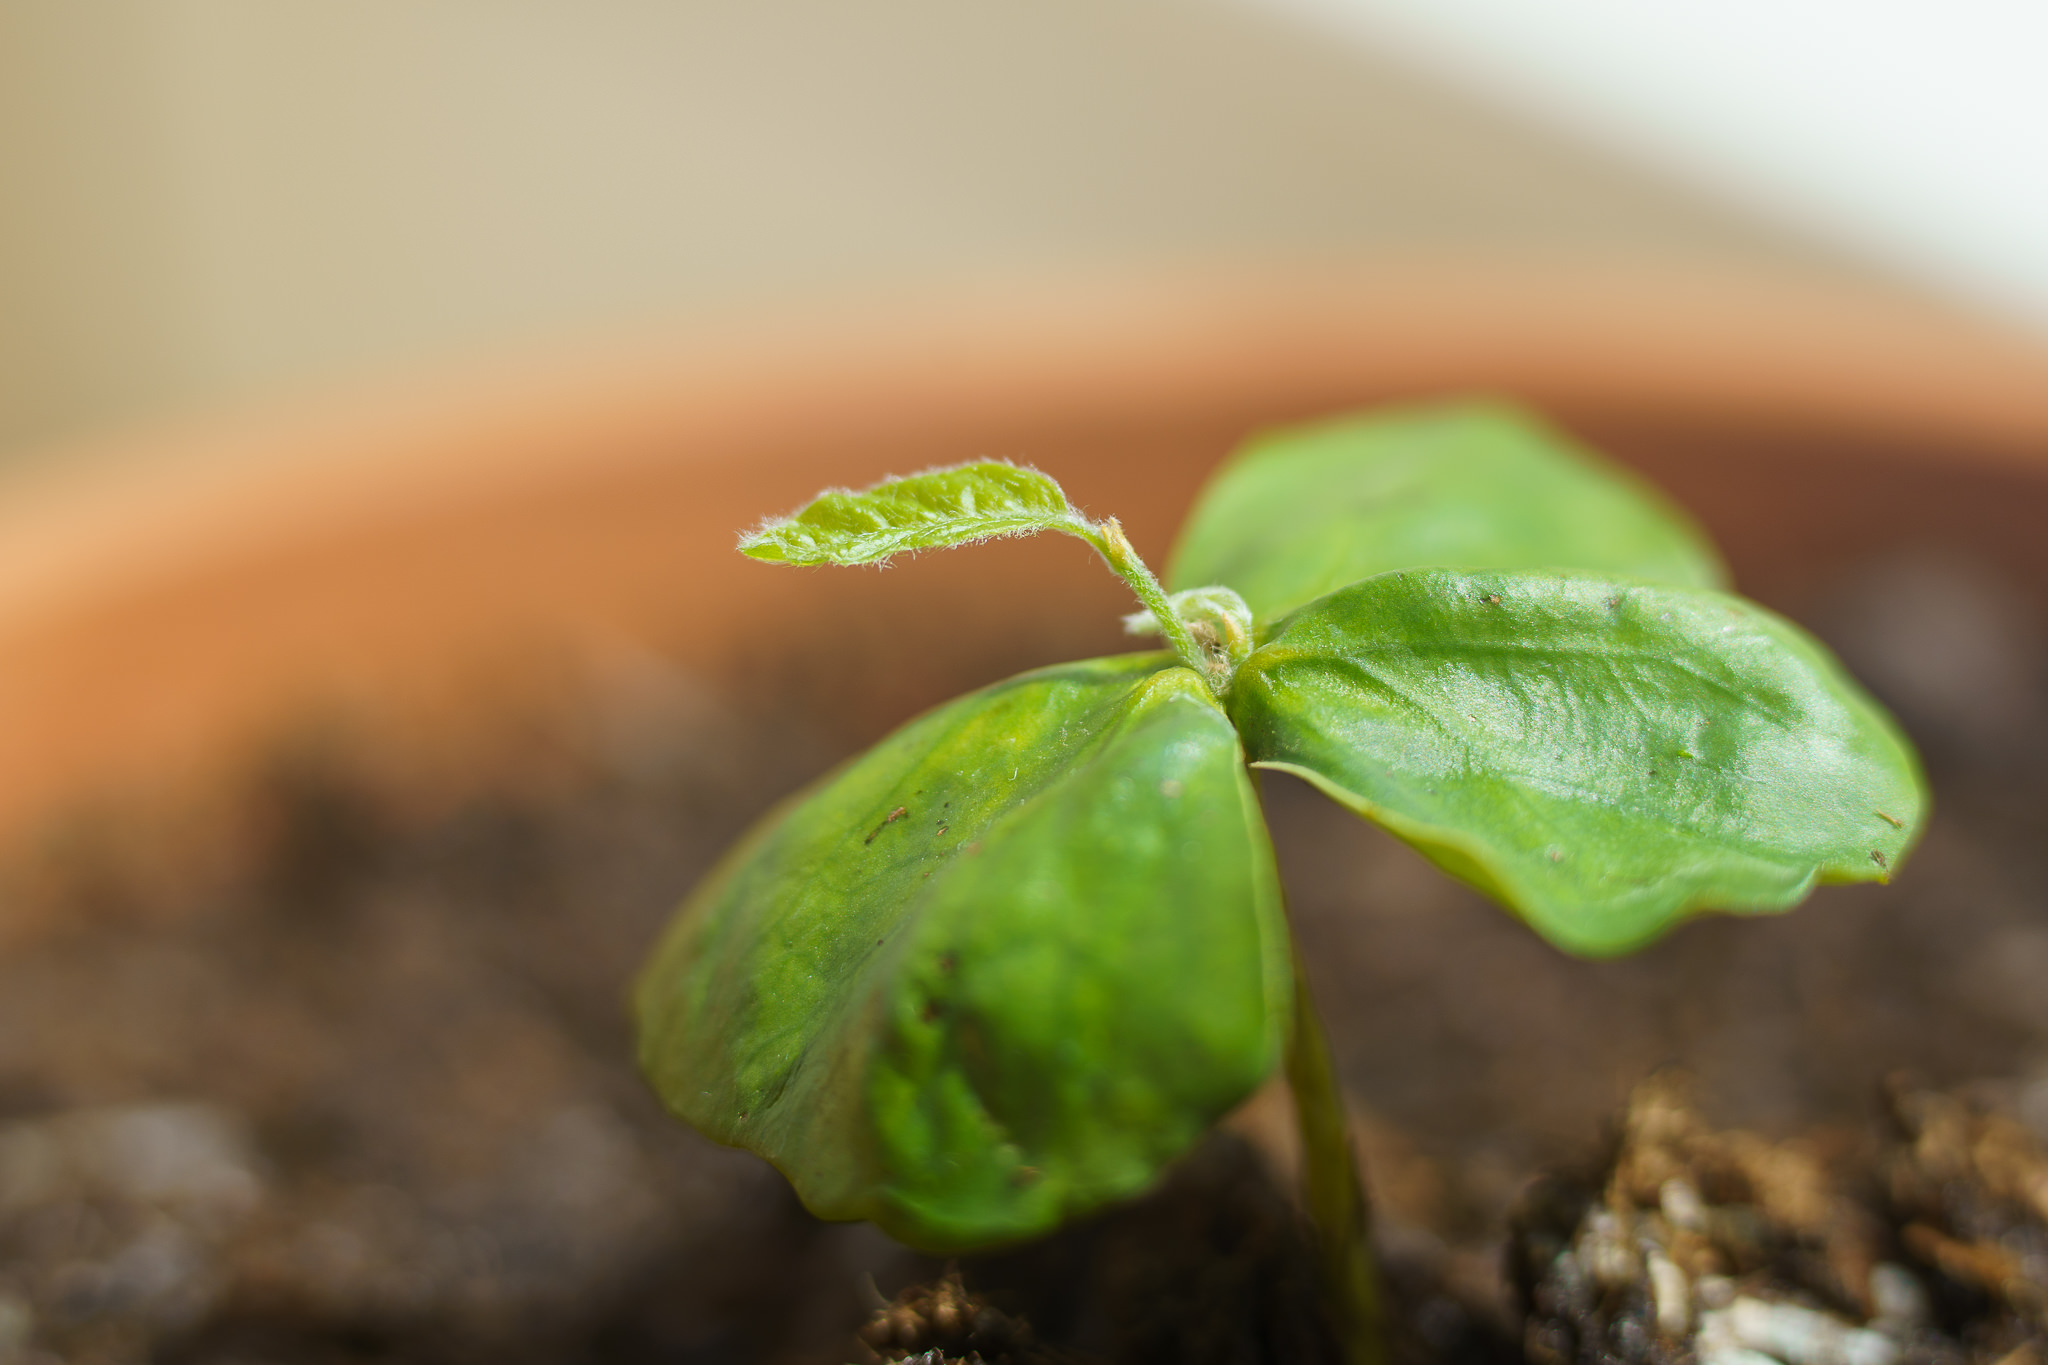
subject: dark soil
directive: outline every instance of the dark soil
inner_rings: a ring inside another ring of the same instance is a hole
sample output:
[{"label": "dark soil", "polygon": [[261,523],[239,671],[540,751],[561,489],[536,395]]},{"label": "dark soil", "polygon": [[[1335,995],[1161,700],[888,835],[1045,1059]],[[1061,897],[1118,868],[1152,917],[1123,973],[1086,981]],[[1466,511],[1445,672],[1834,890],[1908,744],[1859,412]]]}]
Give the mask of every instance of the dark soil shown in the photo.
[{"label": "dark soil", "polygon": [[[1289,1153],[1270,1096],[1254,1103],[1151,1198],[1038,1245],[961,1265],[964,1288],[866,1227],[817,1224],[761,1162],[699,1140],[660,1114],[632,1071],[622,989],[670,908],[755,813],[848,750],[855,737],[806,733],[773,705],[747,706],[670,675],[629,704],[594,702],[534,731],[519,778],[427,812],[356,770],[345,736],[293,746],[248,793],[261,853],[204,893],[122,869],[117,832],[66,846],[65,928],[0,956],[0,1364],[58,1362],[854,1361],[863,1352],[999,1360],[1309,1361],[1331,1358],[1281,1178]],[[1269,783],[1272,819],[1311,971],[1359,1117],[1399,1314],[1398,1357],[1461,1361],[1679,1359],[1706,1349],[1659,1329],[1645,1280],[1573,1288],[1558,1260],[1598,1227],[1641,1265],[1652,1212],[1678,1265],[1673,1216],[1635,1175],[1647,1139],[1636,1120],[1616,1165],[1599,1165],[1632,1086],[1671,1063],[1699,1078],[1674,1156],[1709,1215],[1776,1250],[1754,1265],[1732,1244],[1681,1266],[1708,1312],[1721,1274],[1739,1297],[1823,1308],[1860,1328],[1876,1311],[1869,1269],[1843,1271],[1833,1232],[1787,1223],[1726,1152],[1803,1151],[1875,1264],[1898,1266],[1925,1295],[1928,1316],[1897,1339],[1927,1359],[1991,1361],[2029,1339],[2039,1231],[1975,1154],[1990,1124],[2010,1147],[2048,1134],[2048,840],[2042,837],[2048,728],[2038,601],[1964,556],[1931,554],[1867,564],[1801,608],[1925,742],[1940,803],[1933,829],[1895,887],[1830,890],[1787,918],[1702,920],[1626,962],[1568,961],[1403,849],[1297,785]],[[1883,1078],[1905,1069],[1921,1088],[1886,1092]],[[1511,1281],[1509,1225],[1523,1208]]]},{"label": "dark soil", "polygon": [[1981,1085],[1961,1094],[1927,1090],[1900,1079],[1891,1088],[1888,1123],[1857,1140],[1838,1133],[1774,1142],[1751,1132],[1715,1132],[1692,1107],[1681,1078],[1669,1074],[1645,1083],[1632,1100],[1612,1159],[1588,1180],[1556,1175],[1535,1182],[1519,1208],[1510,1263],[1527,1317],[1523,1338],[1531,1365],[1699,1360],[1704,1365],[1750,1365],[1759,1355],[1800,1365],[1899,1365],[1903,1362],[2031,1361],[2048,1345],[2048,1149],[2013,1117],[2009,1094]]}]

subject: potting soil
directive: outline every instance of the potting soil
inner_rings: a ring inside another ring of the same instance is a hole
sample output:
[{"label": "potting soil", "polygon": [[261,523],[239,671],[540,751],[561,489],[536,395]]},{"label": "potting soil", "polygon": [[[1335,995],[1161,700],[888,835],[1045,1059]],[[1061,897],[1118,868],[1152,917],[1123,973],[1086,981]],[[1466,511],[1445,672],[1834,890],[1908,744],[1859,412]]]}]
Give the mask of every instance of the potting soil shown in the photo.
[{"label": "potting soil", "polygon": [[[0,1362],[836,1362],[862,1358],[1298,1362],[1332,1358],[1285,1184],[1285,1116],[1264,1096],[1145,1199],[1038,1245],[944,1267],[860,1227],[816,1223],[763,1162],[704,1142],[664,1116],[634,1073],[623,989],[672,906],[755,814],[848,751],[856,737],[808,731],[765,689],[743,702],[677,676],[655,706],[594,700],[524,737],[542,773],[425,813],[354,768],[347,736],[285,746],[245,796],[263,838],[233,876],[192,887],[121,871],[118,832],[69,845],[63,928],[0,955]],[[2040,1364],[2041,1231],[2011,1175],[2048,1134],[2048,721],[2038,601],[1955,557],[1863,565],[1808,612],[1925,744],[1938,795],[1934,826],[1894,886],[1826,889],[1789,917],[1703,919],[1623,962],[1574,962],[1308,789],[1276,779],[1267,795],[1296,920],[1363,1138],[1404,1361],[1698,1360],[1708,1365],[1890,1365],[1916,1359]],[[1674,1064],[1691,1072],[1696,1099],[1627,1102],[1634,1086]]]}]

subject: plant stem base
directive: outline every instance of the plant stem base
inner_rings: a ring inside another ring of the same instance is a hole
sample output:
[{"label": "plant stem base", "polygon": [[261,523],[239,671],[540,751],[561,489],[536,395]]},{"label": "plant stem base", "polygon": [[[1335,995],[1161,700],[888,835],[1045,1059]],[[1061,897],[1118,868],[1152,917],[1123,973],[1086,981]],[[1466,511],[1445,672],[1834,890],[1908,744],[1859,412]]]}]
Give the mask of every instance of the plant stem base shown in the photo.
[{"label": "plant stem base", "polygon": [[1297,951],[1294,966],[1294,1018],[1284,1064],[1302,1144],[1302,1196],[1335,1325],[1348,1365],[1387,1365],[1383,1290],[1370,1239],[1370,1213],[1324,1028],[1315,1009]]}]

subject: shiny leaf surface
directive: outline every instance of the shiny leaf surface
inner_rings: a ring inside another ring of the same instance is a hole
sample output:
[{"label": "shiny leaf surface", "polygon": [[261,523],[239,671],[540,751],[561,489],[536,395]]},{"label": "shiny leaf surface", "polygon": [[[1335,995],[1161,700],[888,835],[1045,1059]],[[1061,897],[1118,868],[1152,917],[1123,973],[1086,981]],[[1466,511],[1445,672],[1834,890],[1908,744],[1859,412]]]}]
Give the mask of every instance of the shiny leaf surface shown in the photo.
[{"label": "shiny leaf surface", "polygon": [[1715,591],[1612,581],[1591,575],[1420,571],[1382,575],[1330,595],[1286,619],[1238,673],[1229,704],[1253,762],[1300,775],[1504,903],[1560,948],[1595,956],[1631,950],[1696,910],[1771,911],[1791,907],[1817,882],[1884,880],[1917,834],[1926,802],[1913,755],[1885,715],[1797,628],[1752,603]]},{"label": "shiny leaf surface", "polygon": [[642,978],[636,997],[643,1067],[669,1106],[712,1138],[760,1152],[785,1172],[810,1208],[828,1218],[867,1218],[908,1243],[944,1251],[1044,1234],[1078,1213],[1138,1192],[1275,1067],[1290,1002],[1289,956],[1269,843],[1232,726],[1194,674],[1153,653],[1043,669],[966,696],[913,722],[765,821],[694,894]]},{"label": "shiny leaf surface", "polygon": [[958,545],[998,537],[1026,535],[1049,529],[1072,530],[1081,524],[1056,481],[1035,470],[999,462],[980,462],[932,470],[882,482],[862,491],[828,490],[792,516],[770,521],[741,539],[741,552],[762,561],[800,565],[873,563],[902,552]]},{"label": "shiny leaf surface", "polygon": [[1638,477],[1611,465],[1522,410],[1504,404],[1471,403],[1351,417],[1279,431],[1256,439],[1217,474],[1199,498],[1174,552],[1166,584],[1177,590],[1218,582],[1241,593],[1262,623],[1353,582],[1387,571],[1432,565],[1476,569],[1580,569],[1694,586],[1720,586],[1725,576],[1713,548],[1687,518]]}]

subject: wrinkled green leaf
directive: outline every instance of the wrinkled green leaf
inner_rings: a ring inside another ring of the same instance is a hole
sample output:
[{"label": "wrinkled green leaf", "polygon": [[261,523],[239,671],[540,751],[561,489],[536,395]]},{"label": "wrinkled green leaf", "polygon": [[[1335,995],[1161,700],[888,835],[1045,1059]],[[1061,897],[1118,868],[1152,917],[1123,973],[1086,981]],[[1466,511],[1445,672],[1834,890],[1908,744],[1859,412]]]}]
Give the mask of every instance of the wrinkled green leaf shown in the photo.
[{"label": "wrinkled green leaf", "polygon": [[1166,581],[1174,590],[1220,582],[1240,592],[1262,624],[1340,587],[1383,572],[1429,565],[1478,569],[1579,569],[1693,586],[1721,586],[1726,578],[1717,554],[1693,523],[1641,479],[1612,465],[1517,407],[1498,403],[1466,403],[1344,418],[1275,432],[1255,440],[1210,480],[1183,530]]},{"label": "wrinkled green leaf", "polygon": [[756,1150],[783,1170],[812,1211],[829,1218],[869,1218],[905,1242],[944,1251],[1044,1234],[1078,1213],[1137,1193],[1274,1068],[1290,1001],[1288,951],[1270,848],[1234,730],[1195,674],[1154,653],[1069,665],[1026,674],[955,701],[911,723],[765,822],[694,895],[643,976],[636,997],[643,1067],[669,1106],[712,1138]]},{"label": "wrinkled green leaf", "polygon": [[979,462],[937,469],[884,481],[864,490],[827,490],[791,517],[770,521],[741,539],[741,552],[759,560],[797,565],[860,564],[882,561],[900,552],[959,545],[991,538],[1032,534],[1048,529],[1073,530],[1081,523],[1056,481],[1036,470],[1000,462]]},{"label": "wrinkled green leaf", "polygon": [[1913,755],[1884,714],[1797,628],[1746,600],[1708,590],[1613,582],[1593,575],[1417,571],[1379,576],[1330,595],[1288,618],[1238,672],[1229,705],[1254,763],[1295,773],[1415,846],[1446,870],[1496,897],[1559,947],[1594,956],[1629,951],[1696,910],[1775,911],[1795,905],[1816,882],[1883,880],[1914,839],[1926,802]]}]

